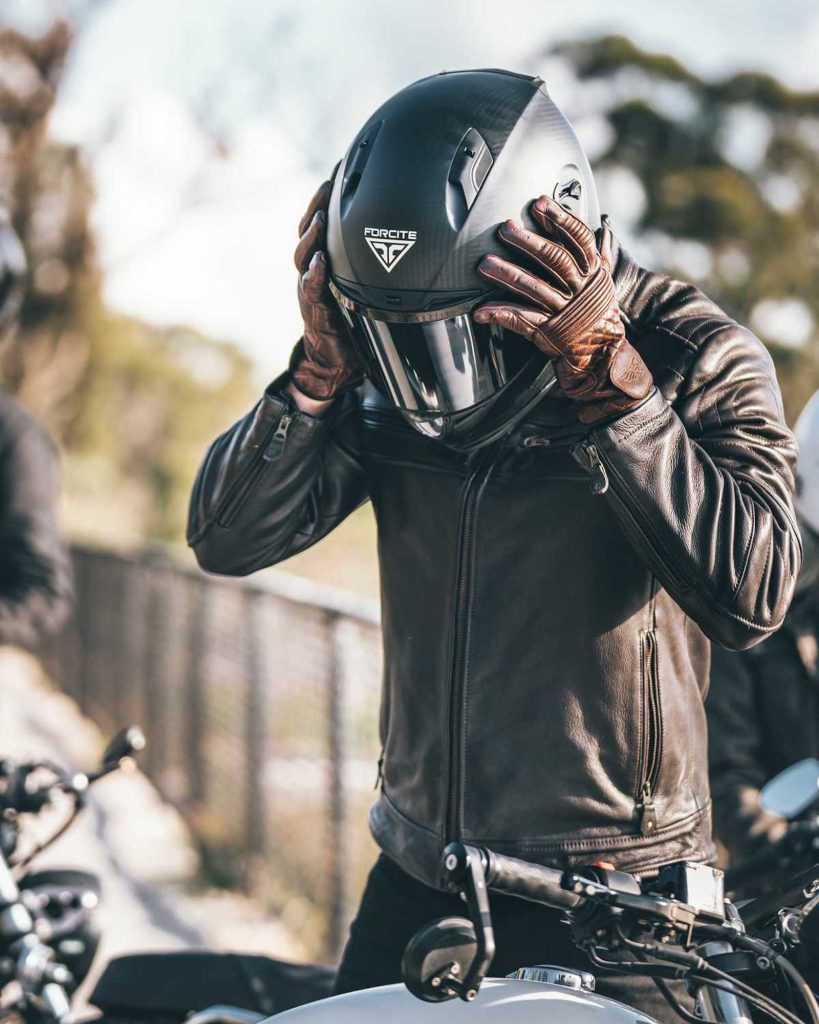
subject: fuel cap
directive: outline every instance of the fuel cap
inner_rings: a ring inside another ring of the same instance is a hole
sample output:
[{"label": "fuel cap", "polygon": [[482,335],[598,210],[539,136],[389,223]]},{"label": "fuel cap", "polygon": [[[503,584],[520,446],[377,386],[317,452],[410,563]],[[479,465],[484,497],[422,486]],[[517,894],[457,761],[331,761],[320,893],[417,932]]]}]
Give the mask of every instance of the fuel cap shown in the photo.
[{"label": "fuel cap", "polygon": [[550,965],[535,965],[520,968],[506,977],[514,979],[554,984],[577,990],[593,992],[596,984],[595,978],[591,973],[579,971],[570,971],[561,967]]}]

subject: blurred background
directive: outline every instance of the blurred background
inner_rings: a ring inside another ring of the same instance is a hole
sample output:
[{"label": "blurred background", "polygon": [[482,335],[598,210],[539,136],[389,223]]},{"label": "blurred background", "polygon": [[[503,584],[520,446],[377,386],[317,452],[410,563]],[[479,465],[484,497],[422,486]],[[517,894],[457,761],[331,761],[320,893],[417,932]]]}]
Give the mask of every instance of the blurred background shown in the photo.
[{"label": "blurred background", "polygon": [[30,287],[15,344],[3,353],[3,383],[47,428],[63,451],[63,524],[74,547],[78,597],[73,622],[48,653],[49,675],[102,730],[138,720],[148,732],[147,775],[189,828],[198,861],[188,887],[220,885],[244,893],[290,935],[298,955],[335,956],[375,852],[365,827],[377,762],[376,717],[380,663],[374,530],[370,509],[363,508],[321,545],[248,582],[209,580],[196,569],[183,544],[187,496],[206,444],[252,405],[264,384],[280,372],[299,333],[292,255],[300,212],[373,108],[413,79],[444,69],[499,66],[541,75],[580,135],[597,173],[602,204],[621,239],[641,263],[690,279],[763,338],[775,358],[790,423],[819,381],[819,9],[807,0],[762,5],[704,0],[675,5],[636,0],[619,12],[603,0],[542,3],[530,0],[417,0],[413,3],[258,0],[0,0],[0,194],[10,205],[30,262]]}]

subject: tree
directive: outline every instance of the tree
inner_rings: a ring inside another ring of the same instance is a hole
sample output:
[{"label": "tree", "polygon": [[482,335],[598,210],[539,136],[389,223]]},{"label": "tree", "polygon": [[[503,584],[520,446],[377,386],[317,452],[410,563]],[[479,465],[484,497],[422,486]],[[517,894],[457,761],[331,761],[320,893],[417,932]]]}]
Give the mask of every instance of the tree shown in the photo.
[{"label": "tree", "polygon": [[100,294],[100,279],[89,221],[94,189],[78,149],[48,140],[47,119],[55,100],[72,35],[67,25],[59,21],[41,38],[33,39],[11,29],[0,29],[0,58],[5,72],[0,78],[0,199],[9,205],[29,259],[29,287],[15,343],[4,353],[4,383],[48,428],[65,449],[70,528],[85,539],[113,543],[182,539],[186,500],[194,470],[208,441],[224,426],[225,416],[244,410],[254,392],[249,361],[232,346],[215,342],[187,329],[159,330],[105,310]]},{"label": "tree", "polygon": [[549,56],[567,65],[577,85],[565,112],[582,123],[597,121],[595,170],[615,189],[625,173],[637,187],[632,233],[642,256],[646,252],[654,266],[693,280],[733,316],[757,329],[776,361],[787,412],[792,420],[819,382],[819,92],[794,92],[769,75],[747,71],[716,81],[702,79],[668,55],[647,52],[619,35],[596,39],[567,42],[549,51]]}]

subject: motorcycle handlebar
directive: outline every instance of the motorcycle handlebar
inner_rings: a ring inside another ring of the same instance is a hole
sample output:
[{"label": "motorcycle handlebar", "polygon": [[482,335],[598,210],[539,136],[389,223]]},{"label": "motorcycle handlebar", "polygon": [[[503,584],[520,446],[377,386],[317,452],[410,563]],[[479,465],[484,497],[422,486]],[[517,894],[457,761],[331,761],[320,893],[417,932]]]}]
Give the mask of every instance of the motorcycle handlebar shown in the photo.
[{"label": "motorcycle handlebar", "polygon": [[481,853],[487,886],[497,891],[547,905],[556,909],[569,910],[576,908],[583,902],[581,897],[562,888],[563,871],[528,862],[481,848]]}]

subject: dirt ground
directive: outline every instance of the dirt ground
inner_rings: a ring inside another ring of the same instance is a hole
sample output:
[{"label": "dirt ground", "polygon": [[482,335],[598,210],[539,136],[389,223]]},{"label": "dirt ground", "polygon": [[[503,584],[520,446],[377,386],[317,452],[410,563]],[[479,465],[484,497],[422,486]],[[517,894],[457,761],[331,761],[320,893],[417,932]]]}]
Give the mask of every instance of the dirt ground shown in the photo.
[{"label": "dirt ground", "polygon": [[[74,867],[99,873],[103,888],[101,915],[103,938],[95,969],[99,970],[110,957],[127,952],[202,948],[254,952],[294,961],[306,958],[297,940],[281,924],[266,917],[250,899],[202,887],[197,856],[180,816],[161,799],[143,774],[137,771],[109,776],[91,790],[87,808],[65,836],[36,859],[34,867]],[[94,767],[106,741],[69,698],[50,688],[35,660],[11,649],[0,649],[0,757],[18,760],[48,758],[64,766],[85,771]],[[60,811],[55,807],[52,818],[34,822],[27,834],[35,839],[50,830]],[[80,997],[90,990],[87,982]]]}]

